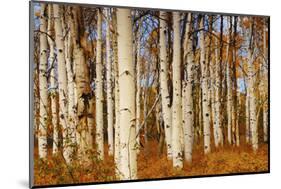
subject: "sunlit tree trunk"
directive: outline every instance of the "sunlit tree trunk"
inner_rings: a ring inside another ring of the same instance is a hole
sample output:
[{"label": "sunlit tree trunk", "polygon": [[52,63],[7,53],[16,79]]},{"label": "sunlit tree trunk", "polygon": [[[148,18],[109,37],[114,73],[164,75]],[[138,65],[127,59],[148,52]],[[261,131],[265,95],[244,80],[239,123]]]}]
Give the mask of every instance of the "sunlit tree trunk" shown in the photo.
[{"label": "sunlit tree trunk", "polygon": [[60,9],[59,5],[55,4],[53,6],[54,13],[55,31],[55,39],[57,51],[58,75],[59,100],[59,112],[60,124],[62,125],[63,133],[62,131],[63,139],[63,155],[67,163],[70,163],[74,151],[75,137],[75,129],[70,127],[69,127],[67,119],[67,85],[67,79],[66,72],[65,59],[64,38],[62,30],[61,17]]},{"label": "sunlit tree trunk", "polygon": [[[246,128],[245,129],[245,133],[246,143],[250,143],[251,141],[250,125],[250,121],[249,110],[250,106],[249,102],[250,96],[249,98],[249,88],[247,87],[248,89],[246,89],[246,93],[245,106],[245,119],[246,125],[245,123]],[[247,85],[248,87],[249,81],[248,83],[248,79],[246,79],[247,81]]]},{"label": "sunlit tree trunk", "polygon": [[[233,91],[232,93],[233,86],[231,78],[232,78],[231,69],[231,65],[230,63],[232,59],[231,55],[232,55],[230,48],[230,43],[232,32],[232,25],[230,22],[230,26],[228,25],[227,24],[228,30],[228,34],[227,41],[228,43],[226,47],[226,72],[227,90],[227,139],[229,144],[232,144],[232,129],[233,119],[232,120],[233,97],[232,99]],[[226,21],[231,22],[231,18],[230,18]]]},{"label": "sunlit tree trunk", "polygon": [[[70,127],[75,128],[75,131],[76,132],[77,120],[77,113],[75,100],[74,75],[72,67],[72,54],[73,45],[72,40],[74,33],[75,28],[74,27],[74,20],[67,20],[66,22],[62,21],[63,31],[63,36],[66,36],[64,41],[65,53],[65,59],[67,82],[67,88],[68,94],[67,92],[68,102],[68,122]],[[66,35],[66,26],[64,26],[65,23],[67,25],[68,22],[70,22],[70,28],[69,35]],[[75,138],[76,137],[76,133],[75,134]]]},{"label": "sunlit tree trunk", "polygon": [[39,132],[38,139],[39,157],[42,158],[47,158],[47,121],[48,117],[47,113],[48,97],[48,92],[47,87],[48,89],[47,78],[47,64],[48,60],[47,53],[47,34],[46,36],[47,28],[47,21],[46,14],[47,8],[46,4],[42,3],[41,5],[40,18],[40,50],[39,71],[39,82],[40,104],[40,111]]},{"label": "sunlit tree trunk", "polygon": [[264,61],[262,70],[262,74],[263,78],[261,82],[262,82],[263,100],[263,138],[264,142],[267,142],[268,140],[268,99],[267,93],[268,95],[268,75],[267,71],[268,67],[267,68],[268,64],[267,38],[267,19],[266,17],[264,21],[263,38],[263,47]]},{"label": "sunlit tree trunk", "polygon": [[133,64],[133,53],[132,26],[131,13],[129,9],[125,9],[117,8],[117,22],[118,44],[118,54],[119,76],[120,98],[120,115],[120,173],[121,171],[120,177],[122,180],[131,179],[137,179],[137,168],[136,149],[136,145],[135,108],[135,76]]},{"label": "sunlit tree trunk", "polygon": [[[204,149],[204,153],[206,154],[210,152],[211,151],[210,140],[210,114],[208,104],[208,79],[207,68],[207,64],[205,60],[205,46],[204,35],[204,31],[200,31],[199,44],[201,49],[200,52],[200,62],[202,78],[202,84],[201,82],[202,90],[202,105],[203,121]],[[200,23],[200,28],[203,29],[204,27],[204,18],[201,18]]]},{"label": "sunlit tree trunk", "polygon": [[[216,63],[215,61],[215,94],[214,113],[214,136],[215,144],[216,148],[218,146],[220,141],[222,141],[222,129],[221,110],[221,80],[220,76],[221,70],[221,64],[220,60],[219,49],[217,48],[215,50]],[[218,45],[219,47],[219,44],[217,39],[215,39],[217,47]]]},{"label": "sunlit tree trunk", "polygon": [[172,118],[172,139],[173,161],[173,167],[180,169],[183,167],[183,157],[180,138],[180,133],[182,129],[182,110],[181,105],[182,107],[181,90],[181,74],[180,76],[181,71],[180,66],[181,68],[181,60],[180,53],[181,55],[180,38],[180,13],[178,12],[173,12],[173,29],[174,33],[173,52],[173,61],[172,65],[173,71],[173,97]]},{"label": "sunlit tree trunk", "polygon": [[254,65],[254,61],[256,54],[256,48],[254,43],[250,43],[252,42],[251,38],[253,38],[252,29],[254,27],[252,23],[253,21],[254,20],[250,19],[250,27],[248,35],[249,44],[247,57],[248,59],[248,79],[249,85],[248,83],[249,97],[249,117],[250,123],[251,141],[252,147],[254,151],[257,151],[258,149],[258,129],[257,120],[256,105],[255,86],[255,76]]},{"label": "sunlit tree trunk", "polygon": [[102,78],[103,73],[102,54],[102,16],[101,11],[102,10],[98,9],[97,31],[97,45],[96,70],[96,141],[97,149],[99,156],[99,157],[102,161],[104,158],[104,144],[103,129],[104,131],[103,124],[104,124],[103,119],[103,76]]},{"label": "sunlit tree trunk", "polygon": [[237,56],[236,48],[236,44],[237,26],[237,16],[234,16],[233,19],[234,23],[233,28],[233,40],[232,57],[233,55],[232,64],[232,73],[233,87],[233,91],[232,116],[232,126],[235,131],[234,135],[235,137],[235,142],[236,146],[238,146],[240,145],[239,126],[238,120],[239,110],[238,90],[237,89],[237,83],[236,60],[236,54]]},{"label": "sunlit tree trunk", "polygon": [[56,98],[57,100],[56,89],[56,75],[54,66],[55,62],[55,51],[54,53],[55,47],[55,43],[51,37],[53,37],[53,23],[52,6],[48,6],[48,18],[49,16],[48,23],[48,42],[50,51],[49,54],[49,61],[51,66],[50,79],[50,91],[51,101],[51,105],[53,132],[53,146],[52,153],[55,154],[58,152],[59,132],[57,114],[57,103]]},{"label": "sunlit tree trunk", "polygon": [[167,53],[166,42],[167,24],[165,20],[162,19],[167,19],[167,17],[166,12],[162,11],[160,11],[160,31],[159,46],[160,52],[159,50],[160,56],[160,85],[161,101],[164,124],[165,135],[167,148],[167,155],[170,160],[172,157],[172,152],[171,137],[172,131],[171,133],[172,125],[172,114],[170,106],[170,95],[168,89],[168,70]]},{"label": "sunlit tree trunk", "polygon": [[[91,95],[89,81],[89,71],[87,66],[85,57],[84,50],[81,43],[81,38],[84,34],[84,29],[82,24],[82,9],[79,7],[73,7],[73,15],[74,21],[70,24],[72,29],[71,34],[73,33],[73,51],[75,79],[76,87],[77,111],[76,141],[78,144],[78,148],[77,152],[78,152],[79,159],[83,161],[88,159],[86,153],[89,148],[88,143],[88,113],[90,97]],[[73,112],[70,114],[75,114],[75,108],[71,108]],[[71,121],[71,119],[73,118],[69,117]]]},{"label": "sunlit tree trunk", "polygon": [[183,92],[183,106],[184,112],[183,110],[184,116],[183,114],[184,120],[184,141],[185,139],[184,146],[184,153],[185,161],[190,162],[188,163],[192,162],[192,154],[194,135],[194,118],[193,97],[193,87],[194,79],[193,75],[194,65],[194,56],[192,48],[192,39],[193,38],[189,37],[189,32],[191,31],[191,27],[192,17],[191,13],[188,13],[187,23],[185,35],[184,48],[184,57],[186,69],[185,70],[185,74],[186,81],[183,86],[184,87]]},{"label": "sunlit tree trunk", "polygon": [[113,155],[113,146],[114,148],[113,139],[113,106],[112,87],[112,65],[110,49],[110,14],[109,9],[107,9],[107,13],[106,30],[106,73],[107,101],[107,121],[108,125],[107,126],[108,140],[108,144],[109,148],[108,151],[109,155]]},{"label": "sunlit tree trunk", "polygon": [[112,21],[114,28],[114,32],[112,38],[113,51],[114,71],[114,91],[115,101],[114,99],[115,105],[114,103],[115,109],[115,122],[114,124],[115,128],[114,133],[115,131],[114,138],[114,160],[116,168],[116,172],[117,176],[120,172],[120,126],[120,119],[119,100],[120,99],[119,92],[119,81],[118,62],[118,53],[117,34],[117,25],[116,12],[116,8],[115,10],[112,14]]},{"label": "sunlit tree trunk", "polygon": [[139,25],[137,33],[137,49],[136,47],[137,54],[136,73],[136,81],[137,81],[136,85],[137,89],[136,94],[136,125],[137,139],[136,137],[137,143],[137,151],[139,154],[140,148],[140,134],[141,116],[141,77],[141,42],[142,24],[142,18],[139,23]]}]

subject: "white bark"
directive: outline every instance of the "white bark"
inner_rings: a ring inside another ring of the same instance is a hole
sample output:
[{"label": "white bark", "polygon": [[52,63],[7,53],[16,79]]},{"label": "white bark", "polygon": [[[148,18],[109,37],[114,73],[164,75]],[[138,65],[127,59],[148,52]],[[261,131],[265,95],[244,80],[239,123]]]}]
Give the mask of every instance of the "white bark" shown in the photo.
[{"label": "white bark", "polygon": [[52,153],[54,154],[58,153],[58,149],[59,131],[57,117],[57,106],[56,97],[57,99],[56,90],[56,80],[55,75],[56,75],[54,66],[55,60],[55,53],[54,51],[55,47],[55,43],[51,37],[52,35],[53,37],[53,23],[52,6],[48,6],[48,18],[49,16],[48,23],[48,42],[50,51],[49,60],[51,66],[52,66],[50,74],[50,85],[51,105],[52,118],[53,132],[53,146]]},{"label": "white bark", "polygon": [[107,9],[107,13],[106,32],[106,69],[107,95],[107,118],[108,126],[107,124],[108,140],[108,147],[109,147],[108,151],[109,155],[113,155],[113,146],[114,148],[113,139],[113,106],[112,87],[112,77],[111,79],[112,71],[112,64],[110,50],[110,14],[109,9]]},{"label": "white bark", "polygon": [[62,131],[63,137],[63,155],[67,163],[70,163],[74,150],[75,138],[75,128],[70,127],[67,120],[67,83],[66,68],[65,61],[64,42],[64,38],[62,30],[61,18],[60,13],[60,9],[59,5],[55,4],[53,5],[55,24],[55,39],[57,51],[58,67],[58,77],[59,99],[59,105],[60,109],[59,112],[60,124],[62,125],[63,133]]},{"label": "white bark", "polygon": [[39,81],[40,103],[40,117],[39,126],[38,145],[39,157],[42,158],[47,158],[47,121],[48,117],[47,112],[48,99],[47,82],[47,37],[46,33],[47,31],[47,19],[45,15],[46,8],[46,4],[42,3],[41,5],[40,18],[40,50],[39,71]]},{"label": "white bark", "polygon": [[255,87],[254,69],[253,60],[253,56],[254,56],[249,48],[248,53],[248,72],[249,88],[248,86],[249,94],[249,111],[250,127],[251,137],[252,147],[254,151],[257,151],[258,147],[258,127],[257,123],[256,106]]},{"label": "white bark", "polygon": [[[248,51],[248,79],[247,77],[249,84],[248,83],[249,101],[249,118],[250,124],[249,124],[251,136],[251,141],[252,147],[254,151],[257,151],[258,147],[258,129],[257,120],[256,105],[255,86],[255,77],[254,64],[254,60],[256,55],[256,51],[255,47],[251,47],[255,45],[249,44]],[[250,39],[252,38],[252,23],[251,25],[248,34],[248,40],[251,41]],[[249,22],[253,22],[252,18]]]},{"label": "white bark", "polygon": [[167,148],[167,155],[168,159],[172,159],[172,146],[171,142],[172,132],[172,114],[170,104],[170,97],[171,99],[168,89],[168,70],[167,53],[166,42],[167,24],[165,20],[162,19],[167,19],[167,13],[163,11],[160,11],[160,36],[159,40],[160,58],[160,85],[161,101],[162,109],[164,124],[164,129]]},{"label": "white bark", "polygon": [[182,112],[181,105],[182,107],[181,90],[181,74],[180,76],[181,71],[180,66],[181,68],[181,60],[180,53],[181,55],[180,38],[180,13],[178,12],[173,12],[173,29],[174,33],[173,52],[173,61],[172,65],[173,69],[173,97],[172,118],[172,139],[173,161],[173,167],[180,169],[182,169],[183,165],[183,157],[180,138],[180,133],[182,129]]},{"label": "white bark", "polygon": [[[220,93],[221,83],[220,75],[221,69],[221,64],[219,60],[219,55],[220,57],[218,50],[219,52],[218,48],[216,48],[215,53],[216,58],[215,73],[215,91],[214,116],[214,136],[215,146],[217,147],[223,141],[222,134],[222,130],[221,113],[221,91]],[[216,40],[216,47],[219,44],[217,38]]]},{"label": "white bark", "polygon": [[[67,79],[68,103],[68,120],[70,127],[75,128],[76,128],[77,124],[77,114],[75,100],[74,76],[73,71],[71,67],[72,61],[72,42],[71,38],[72,34],[72,31],[69,31],[69,35],[66,36],[65,44],[65,49],[66,73]],[[64,31],[64,35],[65,37],[65,33]]]},{"label": "white bark", "polygon": [[267,87],[268,79],[267,69],[268,63],[268,58],[267,37],[267,18],[265,18],[264,22],[265,22],[263,34],[263,47],[264,61],[263,65],[262,74],[263,78],[261,82],[262,82],[263,100],[264,100],[263,107],[263,136],[264,142],[267,142],[268,140],[268,85]]},{"label": "white bark", "polygon": [[[232,126],[233,122],[232,113],[233,103],[232,90],[233,87],[231,77],[231,70],[230,66],[231,66],[229,62],[229,43],[226,48],[226,57],[227,55],[226,62],[226,71],[227,89],[227,134],[228,132],[227,137],[229,145],[230,144],[232,144]],[[231,29],[229,26],[228,31],[228,42],[230,42]],[[232,20],[227,20],[230,21]]]},{"label": "white bark", "polygon": [[104,142],[103,129],[104,131],[103,124],[103,80],[102,75],[103,71],[102,56],[102,17],[101,10],[98,9],[97,38],[97,47],[96,68],[96,139],[97,151],[99,155],[99,157],[102,161],[104,158]]},{"label": "white bark", "polygon": [[[139,133],[141,122],[141,77],[141,60],[140,62],[141,56],[141,42],[142,24],[142,18],[141,21],[139,23],[139,27],[137,33],[137,53],[136,78],[137,82],[136,85],[137,89],[136,96],[136,133]],[[140,148],[140,134],[138,134],[137,137],[137,151],[139,154]]]},{"label": "white bark", "polygon": [[119,94],[119,83],[118,64],[118,54],[117,35],[117,30],[116,25],[117,27],[116,16],[116,12],[114,11],[112,15],[112,22],[114,27],[115,25],[113,37],[112,39],[113,41],[113,50],[114,70],[114,89],[115,101],[114,99],[115,105],[115,121],[114,126],[115,124],[114,145],[114,160],[116,168],[115,173],[116,171],[116,175],[119,175],[120,171],[119,172],[120,168],[120,122],[119,99],[120,99]]},{"label": "white bark", "polygon": [[186,28],[185,36],[184,49],[184,57],[186,69],[186,77],[185,75],[186,81],[183,86],[183,106],[184,112],[183,110],[184,116],[183,115],[184,125],[184,153],[185,161],[191,163],[192,161],[193,139],[194,140],[194,119],[193,98],[193,89],[192,91],[194,80],[193,72],[194,66],[194,57],[192,47],[192,38],[189,37],[189,33],[191,30],[191,25],[192,17],[191,13],[188,13],[187,23]]},{"label": "white bark", "polygon": [[[208,81],[207,64],[205,60],[205,48],[204,35],[204,31],[200,31],[199,44],[201,49],[200,54],[200,63],[201,67],[202,81],[201,85],[202,89],[202,105],[203,121],[203,125],[204,145],[204,153],[206,154],[210,152],[211,151],[210,140],[210,113],[208,105]],[[203,29],[204,27],[203,18],[201,18],[200,23],[200,28]]]},{"label": "white bark", "polygon": [[[250,99],[249,96],[249,87],[246,92],[245,108],[245,115],[246,113],[245,118],[246,124],[245,133],[246,143],[250,143],[251,139],[250,126],[250,120],[249,111],[250,107],[249,100]],[[248,80],[248,79],[246,79],[247,81],[247,87],[249,83]]]},{"label": "white bark", "polygon": [[118,54],[119,72],[119,76],[120,98],[120,117],[120,170],[121,174],[120,177],[122,180],[133,179],[137,179],[137,170],[136,147],[136,143],[135,112],[135,79],[133,61],[133,49],[132,30],[132,26],[131,13],[129,9],[125,9],[117,8],[117,22],[118,44]]}]

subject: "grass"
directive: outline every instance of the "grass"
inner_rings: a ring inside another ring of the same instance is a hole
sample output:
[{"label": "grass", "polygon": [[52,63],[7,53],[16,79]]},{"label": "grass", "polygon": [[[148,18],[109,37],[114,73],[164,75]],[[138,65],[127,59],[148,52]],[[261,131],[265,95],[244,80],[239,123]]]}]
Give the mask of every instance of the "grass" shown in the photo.
[{"label": "grass", "polygon": [[[239,147],[228,146],[226,145],[222,148],[215,149],[213,146],[211,153],[205,156],[202,149],[202,144],[197,144],[194,150],[192,164],[185,163],[183,170],[174,170],[171,161],[167,160],[165,152],[159,156],[158,149],[158,145],[156,141],[150,141],[146,148],[150,150],[145,151],[142,149],[138,157],[138,179],[147,179],[171,177],[176,176],[195,176],[223,174],[238,173],[261,172],[268,171],[268,144],[261,144],[257,152],[253,152],[250,146],[246,145],[242,145]],[[93,153],[92,158],[87,164],[75,161],[71,167],[67,167],[60,156],[54,157],[48,156],[48,161],[43,161],[38,159],[37,149],[35,149],[35,158],[34,175],[35,185],[65,184],[80,183],[112,181],[116,180],[114,162],[113,157],[105,156],[105,161],[99,161]],[[107,154],[107,148],[104,154]]]}]

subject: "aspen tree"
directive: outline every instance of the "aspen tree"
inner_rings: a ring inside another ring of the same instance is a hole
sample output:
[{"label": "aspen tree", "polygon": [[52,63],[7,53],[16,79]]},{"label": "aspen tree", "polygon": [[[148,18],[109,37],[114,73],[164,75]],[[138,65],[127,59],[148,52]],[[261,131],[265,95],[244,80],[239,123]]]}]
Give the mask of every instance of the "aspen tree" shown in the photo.
[{"label": "aspen tree", "polygon": [[180,71],[181,64],[181,60],[180,53],[181,55],[180,38],[180,13],[178,12],[173,12],[173,29],[174,33],[173,52],[173,61],[172,65],[173,71],[173,96],[172,117],[172,139],[173,161],[173,167],[180,169],[182,169],[183,165],[183,156],[181,146],[180,138],[180,134],[182,127],[182,112],[181,105],[182,107],[181,90],[181,75],[180,77],[181,69]]},{"label": "aspen tree", "polygon": [[[136,72],[136,85],[137,89],[136,94],[136,132],[138,133],[140,132],[141,118],[141,34],[143,30],[142,29],[142,18],[139,22],[137,34],[137,47],[136,49],[137,53]],[[139,154],[140,142],[140,134],[138,134],[137,137],[137,151]]]},{"label": "aspen tree", "polygon": [[232,117],[232,108],[233,100],[232,96],[233,94],[232,90],[233,86],[231,78],[232,78],[231,72],[231,68],[230,59],[232,52],[231,54],[230,46],[230,42],[232,33],[232,29],[231,18],[230,19],[229,17],[228,22],[230,22],[230,26],[228,26],[228,36],[227,41],[228,43],[226,49],[226,57],[227,55],[226,64],[226,71],[227,89],[227,129],[228,133],[227,135],[228,143],[231,144],[232,144],[232,126],[233,122]]},{"label": "aspen tree", "polygon": [[53,36],[53,23],[52,6],[48,6],[48,18],[49,16],[48,23],[48,30],[47,28],[48,38],[47,37],[48,42],[50,51],[49,54],[49,60],[51,68],[50,77],[50,86],[51,106],[52,117],[53,133],[53,146],[52,153],[54,154],[58,153],[59,132],[57,117],[57,113],[56,96],[57,98],[56,91],[56,87],[55,70],[54,66],[55,62],[55,43],[51,37]]},{"label": "aspen tree", "polygon": [[54,13],[55,33],[55,39],[57,51],[58,75],[59,100],[59,108],[60,106],[59,112],[60,124],[62,125],[63,133],[62,131],[63,139],[63,155],[67,163],[70,163],[72,159],[73,151],[74,153],[75,135],[75,128],[73,128],[69,127],[67,119],[67,82],[66,69],[65,62],[64,35],[63,37],[61,18],[60,6],[54,3],[53,8]]},{"label": "aspen tree", "polygon": [[114,138],[114,160],[116,168],[116,174],[118,175],[120,171],[119,172],[120,162],[120,120],[119,101],[120,98],[119,93],[119,81],[118,62],[118,53],[117,34],[117,25],[116,10],[115,8],[112,14],[112,21],[114,28],[114,32],[112,38],[113,52],[114,72],[114,94],[115,98],[114,102],[115,102],[114,106],[115,112],[115,122],[114,124],[115,128],[114,133],[115,131]]},{"label": "aspen tree", "polygon": [[73,51],[75,74],[76,91],[77,105],[77,117],[78,117],[76,129],[76,137],[78,145],[78,155],[81,161],[88,160],[86,154],[87,150],[89,149],[88,140],[89,136],[87,120],[88,114],[90,96],[91,92],[90,93],[89,78],[89,74],[83,47],[81,41],[81,37],[84,36],[84,31],[82,19],[82,10],[79,6],[75,6],[72,11],[73,15],[73,23],[71,23],[71,27],[73,34]]},{"label": "aspen tree", "polygon": [[137,179],[137,168],[136,149],[136,145],[135,110],[135,79],[133,61],[133,53],[132,26],[131,13],[129,9],[117,8],[117,22],[118,44],[119,85],[120,91],[120,105],[119,109],[120,113],[120,170],[120,176],[121,180],[132,179]]},{"label": "aspen tree", "polygon": [[164,123],[164,128],[166,141],[167,149],[167,156],[170,160],[172,157],[172,147],[171,143],[172,131],[171,133],[172,125],[172,114],[170,104],[170,97],[171,99],[168,89],[168,69],[167,54],[166,41],[167,25],[166,21],[167,17],[167,13],[163,11],[160,11],[160,36],[159,40],[160,72],[160,87],[161,99],[162,111]]},{"label": "aspen tree", "polygon": [[[220,76],[221,70],[221,64],[220,59],[219,50],[217,47],[215,50],[215,58],[216,56],[215,63],[215,100],[214,107],[214,132],[215,146],[217,146],[219,145],[219,141],[222,141],[222,131],[221,126],[222,128],[221,113],[221,80]],[[215,39],[216,46],[220,46],[219,45],[218,39]]]},{"label": "aspen tree", "polygon": [[249,95],[249,114],[250,126],[249,124],[251,136],[251,141],[252,147],[255,152],[258,150],[258,127],[257,122],[256,105],[255,86],[255,76],[254,65],[254,61],[256,54],[256,49],[255,44],[253,41],[254,37],[253,36],[253,19],[250,18],[250,28],[248,32],[248,37],[249,42],[247,58],[248,60],[248,77],[249,85],[248,83]]},{"label": "aspen tree", "polygon": [[268,99],[267,101],[268,97],[267,95],[268,93],[268,86],[267,88],[268,77],[267,68],[268,64],[268,60],[267,41],[267,27],[268,29],[267,22],[267,18],[264,19],[263,38],[263,48],[264,60],[262,72],[263,79],[262,80],[263,102],[263,138],[264,142],[267,142],[268,140]]},{"label": "aspen tree", "polygon": [[38,139],[39,157],[42,158],[47,158],[47,121],[48,117],[47,112],[48,97],[47,84],[47,64],[48,60],[47,55],[47,34],[46,36],[47,28],[47,21],[46,14],[47,8],[46,4],[42,3],[41,5],[40,18],[40,50],[39,71],[39,82],[40,104],[40,108],[39,135]]},{"label": "aspen tree", "polygon": [[[210,114],[208,104],[208,82],[207,65],[205,59],[205,48],[204,35],[204,31],[202,30],[200,31],[199,44],[201,49],[200,52],[200,62],[202,78],[201,86],[202,88],[202,107],[203,121],[204,149],[204,153],[206,154],[210,152],[211,151],[210,140]],[[200,21],[200,29],[203,29],[204,27],[204,17],[202,17]]]},{"label": "aspen tree", "polygon": [[[68,111],[68,123],[70,127],[75,128],[75,131],[76,132],[77,120],[77,115],[75,99],[75,91],[76,91],[74,87],[74,75],[72,67],[72,52],[73,48],[72,37],[73,37],[75,28],[71,26],[70,27],[69,35],[66,35],[66,29],[64,29],[68,26],[68,22],[70,22],[69,26],[74,24],[74,20],[68,20],[68,17],[66,17],[66,21],[62,20],[63,36],[66,36],[64,41],[65,55],[66,77],[67,75],[67,85]],[[76,137],[76,133],[75,134],[75,138]]]},{"label": "aspen tree", "polygon": [[193,90],[194,78],[193,74],[194,66],[194,56],[192,48],[192,39],[194,39],[188,35],[191,31],[192,17],[191,13],[188,13],[187,24],[185,33],[184,50],[184,57],[186,69],[185,70],[186,77],[185,75],[186,80],[183,86],[183,96],[184,122],[184,141],[185,139],[184,146],[184,153],[185,161],[190,162],[188,163],[192,162],[192,154],[194,135],[194,119],[193,98]]},{"label": "aspen tree", "polygon": [[237,16],[234,16],[233,19],[234,23],[233,28],[233,46],[232,51],[233,49],[232,56],[233,54],[232,65],[232,73],[233,87],[233,91],[232,116],[233,128],[235,131],[234,135],[235,137],[235,142],[236,146],[238,146],[240,145],[239,126],[238,117],[239,119],[239,102],[238,95],[239,93],[237,89],[237,82],[236,59],[237,54],[236,49],[236,44],[237,26]]},{"label": "aspen tree", "polygon": [[109,155],[113,155],[113,146],[114,148],[113,139],[113,106],[112,87],[112,64],[110,50],[110,38],[111,40],[110,33],[110,9],[107,9],[106,12],[107,17],[106,24],[106,84],[107,90],[106,88],[107,94],[107,120],[108,126],[107,124],[108,142],[109,149],[108,151]]},{"label": "aspen tree", "polygon": [[99,154],[99,157],[102,161],[104,158],[104,139],[103,134],[104,130],[103,125],[104,124],[103,119],[103,80],[102,75],[103,71],[102,54],[102,14],[100,9],[97,9],[98,14],[97,23],[97,47],[96,68],[96,138],[97,150]]}]

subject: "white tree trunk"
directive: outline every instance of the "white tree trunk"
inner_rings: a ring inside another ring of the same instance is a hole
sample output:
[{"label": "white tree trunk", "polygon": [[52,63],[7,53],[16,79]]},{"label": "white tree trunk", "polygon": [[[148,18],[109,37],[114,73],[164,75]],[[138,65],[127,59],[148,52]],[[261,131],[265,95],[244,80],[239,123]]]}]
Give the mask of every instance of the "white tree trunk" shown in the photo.
[{"label": "white tree trunk", "polygon": [[122,180],[133,179],[137,179],[137,168],[136,149],[136,145],[135,110],[135,79],[133,61],[133,53],[132,26],[131,13],[129,9],[125,9],[117,8],[117,22],[118,44],[118,54],[119,72],[119,76],[120,98],[120,117],[120,156],[120,173],[121,171],[120,177]]},{"label": "white tree trunk", "polygon": [[47,79],[47,61],[48,63],[47,54],[47,34],[46,36],[47,28],[47,19],[45,13],[47,5],[43,3],[41,4],[40,21],[40,50],[39,71],[39,82],[40,104],[40,115],[38,145],[39,157],[42,158],[47,158],[47,121],[48,117],[47,113],[48,97],[48,93],[47,86],[48,88]]},{"label": "white tree trunk", "polygon": [[114,148],[113,139],[113,107],[112,88],[112,64],[110,50],[110,14],[109,9],[107,9],[107,13],[106,32],[106,78],[107,86],[106,84],[107,90],[107,119],[108,125],[107,124],[108,139],[108,147],[109,147],[108,151],[109,155],[113,155],[113,146]]},{"label": "white tree trunk", "polygon": [[59,108],[60,106],[59,112],[60,124],[62,125],[63,133],[62,131],[63,137],[63,155],[67,163],[70,163],[74,150],[75,138],[75,128],[71,128],[68,123],[67,118],[67,84],[66,67],[65,62],[64,41],[64,36],[62,31],[62,27],[60,9],[59,5],[55,4],[53,6],[54,13],[55,29],[55,39],[57,51],[58,67],[58,76],[59,98]]},{"label": "white tree trunk", "polygon": [[53,132],[53,146],[52,153],[54,154],[58,153],[58,149],[59,131],[57,117],[57,106],[56,97],[57,99],[56,90],[56,78],[55,80],[56,75],[54,66],[55,62],[55,53],[54,51],[55,47],[55,43],[51,37],[52,35],[53,37],[53,23],[52,6],[48,6],[48,17],[49,15],[48,24],[48,42],[50,51],[49,60],[51,66],[50,79],[50,85],[51,105],[52,118]]},{"label": "white tree trunk", "polygon": [[[246,92],[245,108],[245,115],[246,113],[245,118],[246,124],[245,133],[246,143],[250,143],[251,139],[250,126],[250,120],[249,111],[250,107],[249,98],[250,100],[249,95],[249,87]],[[248,79],[246,79],[247,81],[247,86],[249,86],[248,83],[249,85]]]},{"label": "white tree trunk", "polygon": [[[202,89],[202,105],[203,121],[203,125],[204,145],[204,153],[206,154],[210,152],[211,151],[210,140],[210,113],[208,105],[208,81],[207,64],[205,60],[205,48],[204,35],[204,31],[200,31],[199,44],[201,49],[200,54],[200,63],[201,67],[202,81],[201,85]],[[204,18],[201,18],[200,23],[200,27],[201,29],[204,28],[204,24],[203,22]]]},{"label": "white tree trunk", "polygon": [[253,60],[254,55],[252,55],[252,52],[249,48],[248,53],[248,76],[249,84],[248,88],[249,92],[249,111],[250,127],[251,137],[252,147],[254,151],[257,151],[258,147],[258,128],[257,121],[256,106],[255,87],[255,80]]},{"label": "white tree trunk", "polygon": [[99,155],[99,157],[102,161],[104,158],[104,142],[103,129],[104,131],[103,124],[103,80],[102,76],[103,72],[102,55],[102,17],[101,10],[98,9],[97,33],[97,47],[96,68],[96,139],[97,151]]},{"label": "white tree trunk", "polygon": [[191,163],[192,161],[193,139],[194,140],[194,118],[193,97],[193,89],[194,78],[193,74],[194,64],[194,56],[192,48],[192,38],[189,38],[189,33],[191,30],[191,25],[192,17],[191,13],[188,13],[187,23],[185,35],[184,50],[184,57],[186,69],[185,74],[186,81],[183,86],[183,106],[184,112],[183,110],[184,116],[183,115],[184,125],[184,153],[185,161]]},{"label": "white tree trunk", "polygon": [[268,140],[268,83],[268,76],[267,69],[268,63],[268,59],[267,36],[267,18],[265,18],[264,22],[263,41],[263,49],[264,59],[264,63],[262,71],[263,78],[261,82],[262,82],[263,100],[264,100],[263,109],[263,136],[264,142],[267,142]]},{"label": "white tree trunk", "polygon": [[115,173],[116,171],[116,175],[119,175],[120,171],[119,172],[120,168],[120,122],[119,99],[120,99],[119,94],[119,82],[118,63],[118,53],[117,34],[117,29],[116,11],[114,11],[112,15],[112,21],[114,28],[114,32],[112,40],[113,40],[113,50],[114,70],[114,91],[115,101],[114,99],[115,105],[115,122],[114,124],[115,128],[114,133],[115,131],[114,138],[114,160],[116,168]]},{"label": "white tree trunk", "polygon": [[167,155],[168,159],[172,159],[172,143],[171,145],[172,139],[171,141],[172,133],[172,114],[170,104],[170,97],[171,99],[168,89],[168,70],[167,53],[166,42],[167,24],[165,20],[162,19],[167,19],[167,13],[163,11],[160,11],[160,36],[159,40],[160,58],[160,85],[161,101],[162,109],[164,124],[164,129],[166,142],[167,150]]},{"label": "white tree trunk", "polygon": [[[226,48],[226,56],[227,56],[225,64],[226,64],[226,71],[227,89],[227,134],[228,132],[227,137],[229,145],[230,144],[232,144],[232,126],[233,122],[232,115],[233,100],[232,96],[233,92],[232,91],[233,87],[231,78],[231,70],[230,66],[231,66],[229,62],[229,43]],[[230,42],[231,33],[231,29],[228,25],[228,42]],[[231,21],[230,19],[227,21]]]},{"label": "white tree trunk", "polygon": [[[221,85],[220,73],[221,71],[221,64],[219,60],[219,55],[220,57],[218,50],[219,52],[218,48],[216,48],[215,53],[216,58],[215,73],[215,100],[214,107],[214,136],[215,146],[217,147],[221,142],[221,145],[223,140],[222,135],[222,129],[221,112],[221,89],[220,91]],[[216,46],[219,46],[218,40],[216,38]]]},{"label": "white tree trunk", "polygon": [[180,138],[180,133],[182,129],[182,112],[181,85],[181,60],[180,53],[181,55],[180,38],[180,13],[178,12],[173,12],[173,29],[174,33],[173,52],[173,61],[172,65],[173,69],[173,97],[172,118],[172,139],[173,161],[173,167],[180,169],[182,169],[183,165],[183,157]]},{"label": "white tree trunk", "polygon": [[137,33],[137,49],[136,47],[137,53],[136,78],[137,82],[136,85],[137,89],[136,96],[136,133],[138,134],[137,137],[137,153],[139,153],[140,149],[140,136],[139,131],[140,133],[141,117],[141,77],[141,42],[142,24],[142,18],[139,23],[139,27]]}]

